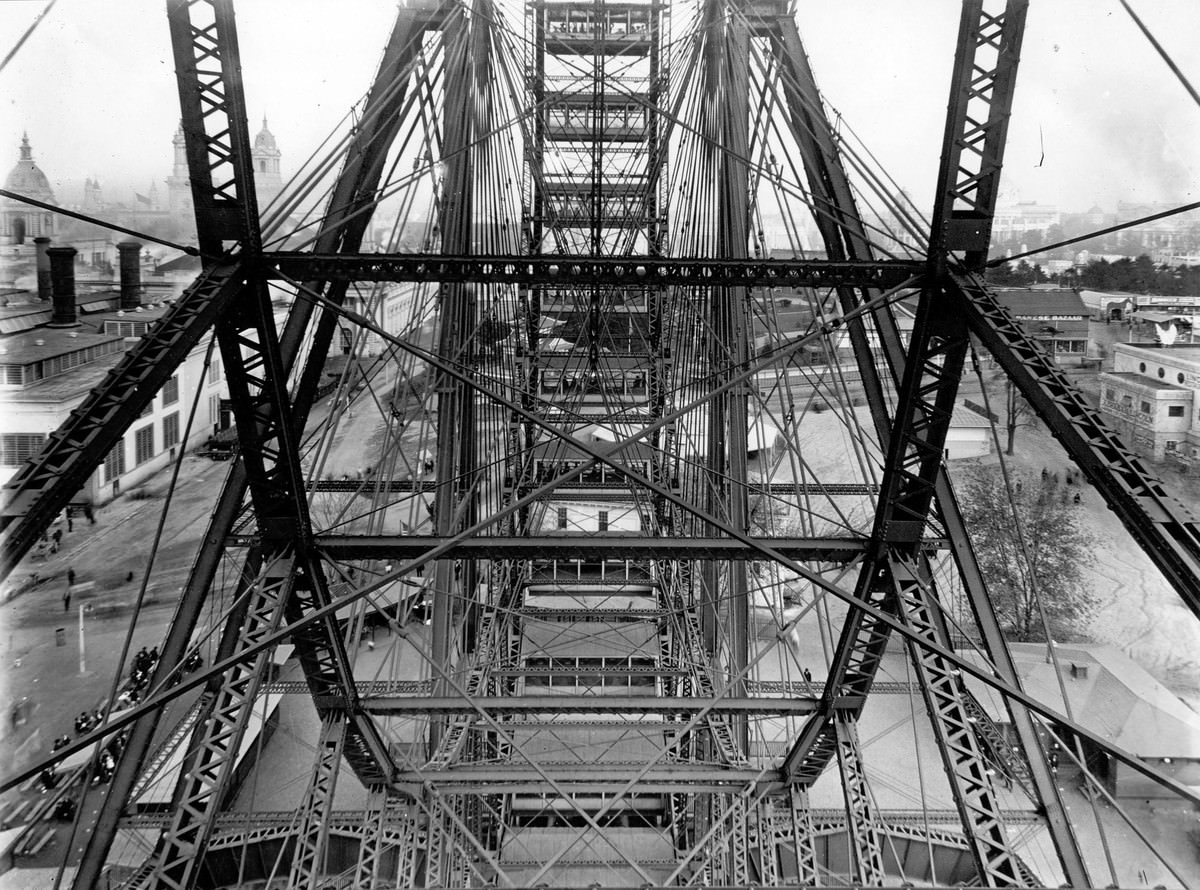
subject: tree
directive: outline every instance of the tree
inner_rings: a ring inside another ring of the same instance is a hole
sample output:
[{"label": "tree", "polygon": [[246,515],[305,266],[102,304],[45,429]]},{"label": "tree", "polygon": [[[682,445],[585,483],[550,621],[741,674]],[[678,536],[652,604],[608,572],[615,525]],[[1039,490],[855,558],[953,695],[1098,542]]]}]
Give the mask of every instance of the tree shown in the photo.
[{"label": "tree", "polygon": [[1006,425],[1006,444],[1005,455],[1012,456],[1014,452],[1016,430],[1021,426],[1035,426],[1036,415],[1029,403],[1019,394],[1011,381],[1007,381],[1005,427]]},{"label": "tree", "polygon": [[[1010,638],[1019,641],[1045,641],[1046,635],[1041,613],[1044,609],[1051,636],[1067,635],[1083,623],[1094,607],[1093,597],[1084,583],[1080,567],[1094,542],[1079,522],[1083,507],[1074,500],[1081,491],[1076,484],[1060,483],[1056,474],[1046,474],[1040,479],[1019,471],[1011,472],[1012,500],[997,467],[986,467],[971,472],[961,490],[964,517],[989,594],[1002,627]],[[1014,523],[1014,507],[1021,534]]]}]

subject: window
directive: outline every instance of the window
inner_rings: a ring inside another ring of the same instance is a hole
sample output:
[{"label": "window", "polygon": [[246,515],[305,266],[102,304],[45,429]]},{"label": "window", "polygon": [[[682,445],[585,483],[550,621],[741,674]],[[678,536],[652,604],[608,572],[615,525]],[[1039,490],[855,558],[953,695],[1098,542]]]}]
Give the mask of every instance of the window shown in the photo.
[{"label": "window", "polygon": [[104,332],[108,334],[113,334],[127,338],[142,337],[150,326],[148,322],[140,321],[116,321],[110,320],[105,322],[104,328]]},{"label": "window", "polygon": [[9,385],[22,385],[24,381],[23,366],[16,364],[4,364],[0,366],[0,382]]},{"label": "window", "polygon": [[568,513],[567,508],[563,507],[557,508],[557,528],[560,530],[565,530],[568,526]]},{"label": "window", "polygon": [[1168,416],[1173,417],[1181,417],[1185,416],[1184,406],[1179,406],[1173,405],[1168,407]]},{"label": "window", "polygon": [[171,377],[164,385],[162,391],[163,405],[168,406],[177,403],[179,399],[179,378],[177,374]]},{"label": "window", "polygon": [[598,518],[598,530],[601,532],[605,532],[609,530],[609,516],[608,511],[599,511]]},{"label": "window", "polygon": [[221,360],[219,355],[214,355],[211,360],[208,377],[208,381],[210,385],[217,383],[221,380]]},{"label": "window", "polygon": [[135,432],[135,465],[140,465],[151,459],[154,454],[154,429],[152,425],[149,425],[140,429]]},{"label": "window", "polygon": [[1184,373],[1177,373],[1177,382],[1182,385],[1185,381]]},{"label": "window", "polygon": [[105,480],[111,482],[115,480],[126,472],[125,447],[123,438],[110,451],[104,460]]},{"label": "window", "polygon": [[108,355],[123,352],[125,347],[123,340],[115,338],[108,342],[48,358],[29,366],[29,370],[26,375],[27,382],[43,379],[60,374]]},{"label": "window", "polygon": [[178,444],[180,436],[179,416],[178,412],[166,416],[163,420],[163,449],[170,448]]},{"label": "window", "polygon": [[0,465],[9,466],[18,466],[38,453],[44,445],[46,438],[45,434],[26,434],[18,433],[0,435]]},{"label": "window", "polygon": [[1140,362],[1138,368],[1139,366],[1139,371],[1143,373],[1146,372],[1147,368],[1145,362]]},{"label": "window", "polygon": [[1167,440],[1165,444],[1165,453],[1176,453],[1178,448],[1178,440]]},{"label": "window", "polygon": [[1165,377],[1165,369],[1161,367],[1157,371],[1157,375],[1160,379]]},{"label": "window", "polygon": [[1143,413],[1150,413],[1151,409],[1151,406],[1149,402],[1144,400],[1140,402],[1140,411]]}]

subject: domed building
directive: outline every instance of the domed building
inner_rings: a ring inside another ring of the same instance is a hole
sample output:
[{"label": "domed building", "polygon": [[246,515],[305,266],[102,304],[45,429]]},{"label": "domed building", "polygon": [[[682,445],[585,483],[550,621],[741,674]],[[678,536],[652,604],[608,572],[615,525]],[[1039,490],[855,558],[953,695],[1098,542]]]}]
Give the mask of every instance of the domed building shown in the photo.
[{"label": "domed building", "polygon": [[[29,239],[40,236],[53,236],[55,232],[55,214],[10,198],[2,198],[0,202],[0,241],[11,244],[22,245]],[[19,160],[6,177],[4,187],[8,191],[50,204],[57,204],[56,199],[47,177],[34,162],[27,134],[24,134],[21,142]]]},{"label": "domed building", "polygon": [[280,167],[281,153],[277,146],[275,136],[268,129],[266,117],[264,115],[262,128],[255,138],[252,154],[256,192],[260,211],[267,207],[271,202],[283,189],[283,184]]}]

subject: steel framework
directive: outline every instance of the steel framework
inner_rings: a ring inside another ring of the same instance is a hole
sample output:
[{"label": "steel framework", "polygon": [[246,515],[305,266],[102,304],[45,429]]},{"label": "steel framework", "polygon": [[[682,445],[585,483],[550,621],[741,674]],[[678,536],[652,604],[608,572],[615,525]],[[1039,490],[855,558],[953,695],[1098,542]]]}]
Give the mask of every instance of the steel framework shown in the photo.
[{"label": "steel framework", "polygon": [[[3,570],[11,570],[204,333],[217,334],[240,444],[168,633],[147,701],[78,743],[121,730],[127,740],[101,807],[91,814],[73,885],[184,888],[259,880],[289,887],[881,885],[892,880],[989,886],[1095,886],[1095,865],[1082,850],[1044,749],[1064,729],[1152,778],[1155,771],[1024,694],[942,460],[972,337],[988,349],[1193,611],[1200,613],[1200,543],[1195,522],[1110,430],[982,283],[1028,0],[963,0],[935,205],[920,249],[900,251],[860,209],[848,150],[829,120],[790,7],[781,0],[703,0],[686,8],[653,0],[533,0],[518,9],[490,0],[402,6],[356,124],[328,165],[329,190],[301,249],[280,249],[279,228],[304,214],[303,196],[265,216],[257,206],[232,0],[168,0],[203,274],[6,489]],[[921,701],[912,756],[935,750],[942,766],[920,821],[891,805],[862,728],[887,699]],[[299,766],[260,755],[255,768],[301,778],[291,814],[230,815],[256,805],[241,768],[257,705],[280,700],[310,717],[312,763]],[[766,257],[761,218],[771,200],[789,227],[800,204],[818,232],[826,260]],[[362,251],[373,215],[407,216],[418,200],[433,207],[418,250]],[[335,456],[337,432],[382,439],[365,471]],[[120,869],[113,849],[149,829],[155,844],[140,867]],[[966,659],[947,576],[960,580],[975,655]],[[352,360],[332,396],[321,387],[339,336]],[[277,681],[270,653],[283,640],[295,646],[296,679]],[[784,335],[775,312],[783,299],[805,305],[807,327]],[[158,772],[171,789],[163,815],[139,805]],[[185,719],[167,731],[161,709],[194,688]],[[180,683],[187,654],[204,650],[209,668]],[[197,633],[203,608],[223,616],[211,639]],[[824,454],[844,426],[853,445],[841,458]],[[994,689],[1005,703],[999,718],[979,701]]]}]

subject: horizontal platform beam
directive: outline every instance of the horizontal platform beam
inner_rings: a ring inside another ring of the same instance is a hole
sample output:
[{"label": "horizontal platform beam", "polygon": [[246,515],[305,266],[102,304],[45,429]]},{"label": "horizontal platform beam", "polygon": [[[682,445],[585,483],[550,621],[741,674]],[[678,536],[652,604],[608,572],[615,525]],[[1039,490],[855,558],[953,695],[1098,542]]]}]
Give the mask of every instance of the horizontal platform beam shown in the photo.
[{"label": "horizontal platform beam", "polygon": [[[605,534],[591,536],[547,535],[523,537],[482,536],[462,541],[447,553],[448,558],[471,559],[539,559],[624,560],[715,558],[720,559],[761,559],[761,552],[756,548],[728,538],[649,537],[638,535]],[[313,543],[326,557],[336,559],[407,559],[416,558],[451,539],[441,537],[405,535],[382,536],[316,535]],[[867,538],[787,538],[763,537],[754,539],[795,561],[850,562],[866,552]],[[943,539],[926,539],[924,549],[939,550],[947,546]],[[252,535],[233,538],[229,543],[248,546],[254,543]]]},{"label": "horizontal platform beam", "polygon": [[[462,541],[449,551],[447,557],[463,559],[551,559],[616,560],[685,559],[709,556],[719,559],[753,559],[761,557],[759,551],[738,541],[725,538],[646,537],[637,535],[606,534],[591,536],[546,535],[525,537],[478,537]],[[317,535],[312,543],[327,557],[337,559],[397,559],[416,558],[450,540],[442,537],[401,535],[385,536]],[[762,538],[762,542],[794,559],[839,562],[854,560],[866,550],[867,540],[851,538]],[[230,542],[248,546],[254,543],[251,536],[241,536]]]},{"label": "horizontal platform beam", "polygon": [[[493,715],[556,714],[670,714],[687,715],[705,711],[717,714],[737,714],[755,716],[806,715],[814,712],[821,699],[815,697],[726,697],[718,699],[691,697],[669,697],[649,695],[523,695],[519,696],[476,696],[469,699],[462,696],[383,696],[362,698],[361,705],[366,712],[391,716],[442,714],[470,714],[482,709]],[[834,708],[852,709],[863,704],[861,696],[835,699]]]},{"label": "horizontal platform beam", "polygon": [[[429,680],[359,680],[356,684],[357,693],[361,698],[400,696],[427,696],[433,687]],[[759,681],[749,680],[745,683],[749,694],[810,696],[819,699],[824,694],[824,685],[819,679],[811,682],[768,680]],[[920,687],[914,683],[887,681],[877,681],[872,686],[871,695],[920,695]],[[311,695],[311,690],[304,680],[282,680],[271,683],[265,691],[270,694]],[[608,620],[612,617],[608,611],[598,610],[588,613],[597,620]],[[537,613],[524,612],[530,617],[539,617]],[[499,671],[492,671],[492,676],[499,675]]]},{"label": "horizontal platform beam", "polygon": [[673,286],[820,287],[848,286],[886,289],[898,286],[926,271],[922,263],[905,261],[839,262],[816,260],[719,260],[653,257],[616,257],[495,255],[487,257],[428,254],[367,254],[355,256],[321,255],[302,252],[266,252],[263,260],[267,277],[301,280],[325,280],[500,283],[575,286]]},{"label": "horizontal platform beam", "polygon": [[732,767],[687,763],[662,763],[646,768],[624,763],[565,763],[539,764],[537,768],[524,763],[462,764],[439,770],[399,770],[390,786],[395,790],[418,794],[429,784],[443,791],[453,787],[472,793],[495,791],[534,793],[554,793],[558,788],[574,793],[613,793],[628,784],[631,775],[637,773],[640,777],[636,793],[696,792],[701,790],[728,791],[750,785],[783,787],[778,769],[763,770],[748,766]]}]

